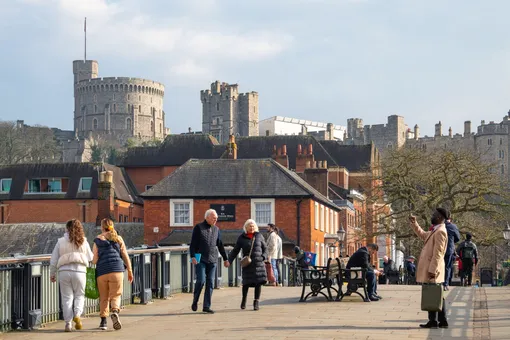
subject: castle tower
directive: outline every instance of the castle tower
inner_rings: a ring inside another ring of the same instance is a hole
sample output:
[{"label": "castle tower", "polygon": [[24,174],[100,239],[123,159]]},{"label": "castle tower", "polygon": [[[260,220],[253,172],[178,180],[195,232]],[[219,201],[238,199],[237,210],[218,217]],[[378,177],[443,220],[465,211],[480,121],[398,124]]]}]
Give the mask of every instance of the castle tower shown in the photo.
[{"label": "castle tower", "polygon": [[451,127],[450,126],[448,132],[449,130],[449,137],[452,138],[453,136],[453,132]]},{"label": "castle tower", "polygon": [[258,136],[259,126],[259,119],[258,96],[258,92],[239,93],[238,84],[231,84],[218,81],[211,84],[210,90],[201,90],[200,95],[202,106],[202,132],[214,136],[220,143],[224,144],[228,142],[229,135],[250,136]]},{"label": "castle tower", "polygon": [[464,137],[469,137],[471,134],[471,121],[465,121],[464,124]]},{"label": "castle tower", "polygon": [[363,120],[359,118],[351,118],[347,120],[347,132],[348,138],[356,138],[360,137],[361,130],[363,129]]},{"label": "castle tower", "polygon": [[435,137],[439,137],[442,136],[442,124],[440,120],[438,124],[435,124]]},{"label": "castle tower", "polygon": [[419,139],[419,126],[416,124],[414,127],[414,139],[417,140]]},{"label": "castle tower", "polygon": [[150,80],[135,78],[120,77],[98,78],[98,61],[88,60],[77,60],[73,62],[75,107],[74,114],[74,129],[79,137],[88,137],[91,133],[107,136],[106,138],[115,140],[122,144],[126,142],[128,138],[137,138],[145,141],[164,138],[166,132],[164,124],[165,114],[163,110],[164,85]]}]

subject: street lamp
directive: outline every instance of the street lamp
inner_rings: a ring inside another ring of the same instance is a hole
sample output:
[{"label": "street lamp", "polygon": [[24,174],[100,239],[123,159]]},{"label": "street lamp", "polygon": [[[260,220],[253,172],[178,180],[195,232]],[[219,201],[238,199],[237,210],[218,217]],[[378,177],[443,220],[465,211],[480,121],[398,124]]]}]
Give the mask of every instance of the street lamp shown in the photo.
[{"label": "street lamp", "polygon": [[346,232],[343,227],[343,224],[341,224],[340,227],[341,228],[337,231],[338,239],[340,247],[340,257],[344,256],[343,255],[342,253],[343,247],[343,243],[345,239],[346,233]]},{"label": "street lamp", "polygon": [[503,236],[505,240],[510,241],[510,226],[507,221],[507,223],[506,227],[503,231]]}]

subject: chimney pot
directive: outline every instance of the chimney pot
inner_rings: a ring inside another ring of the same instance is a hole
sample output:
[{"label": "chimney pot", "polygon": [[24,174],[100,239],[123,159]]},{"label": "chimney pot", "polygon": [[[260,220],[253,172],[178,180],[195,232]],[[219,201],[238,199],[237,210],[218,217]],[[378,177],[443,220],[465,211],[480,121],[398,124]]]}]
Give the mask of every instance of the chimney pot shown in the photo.
[{"label": "chimney pot", "polygon": [[311,155],[313,154],[313,146],[314,145],[310,144],[308,146],[308,154]]},{"label": "chimney pot", "polygon": [[282,151],[281,148],[278,148],[277,150],[277,154],[278,156],[282,155]]},{"label": "chimney pot", "polygon": [[302,153],[302,148],[301,144],[299,144],[297,149],[298,155],[301,155]]},{"label": "chimney pot", "polygon": [[282,147],[282,153],[283,155],[287,155],[287,149],[285,143]]},{"label": "chimney pot", "polygon": [[311,167],[310,162],[311,161],[306,161],[306,165],[305,169],[306,169]]},{"label": "chimney pot", "polygon": [[326,168],[327,170],[327,160],[324,160],[323,163],[323,168]]}]

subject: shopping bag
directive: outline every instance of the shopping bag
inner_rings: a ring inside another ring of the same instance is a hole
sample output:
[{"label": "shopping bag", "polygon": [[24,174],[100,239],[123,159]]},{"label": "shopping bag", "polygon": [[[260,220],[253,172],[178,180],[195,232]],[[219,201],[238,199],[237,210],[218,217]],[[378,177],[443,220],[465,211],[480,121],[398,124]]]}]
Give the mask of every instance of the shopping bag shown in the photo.
[{"label": "shopping bag", "polygon": [[268,282],[270,282],[271,283],[276,281],[275,278],[273,271],[273,269],[271,263],[267,262],[265,263],[267,276]]},{"label": "shopping bag", "polygon": [[443,288],[441,284],[432,284],[424,283],[422,286],[421,309],[422,311],[437,312],[441,311],[443,307]]},{"label": "shopping bag", "polygon": [[94,268],[88,267],[87,270],[86,277],[85,296],[90,299],[98,299],[99,297],[99,292],[97,286],[96,273],[96,269]]}]

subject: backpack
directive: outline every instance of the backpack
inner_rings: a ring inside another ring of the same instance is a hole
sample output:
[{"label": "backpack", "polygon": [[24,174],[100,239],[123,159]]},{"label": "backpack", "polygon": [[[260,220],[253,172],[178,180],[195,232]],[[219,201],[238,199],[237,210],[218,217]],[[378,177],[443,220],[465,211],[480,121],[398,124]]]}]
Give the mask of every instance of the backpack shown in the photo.
[{"label": "backpack", "polygon": [[462,250],[462,258],[465,259],[473,259],[474,257],[474,245],[470,242],[466,242]]}]

